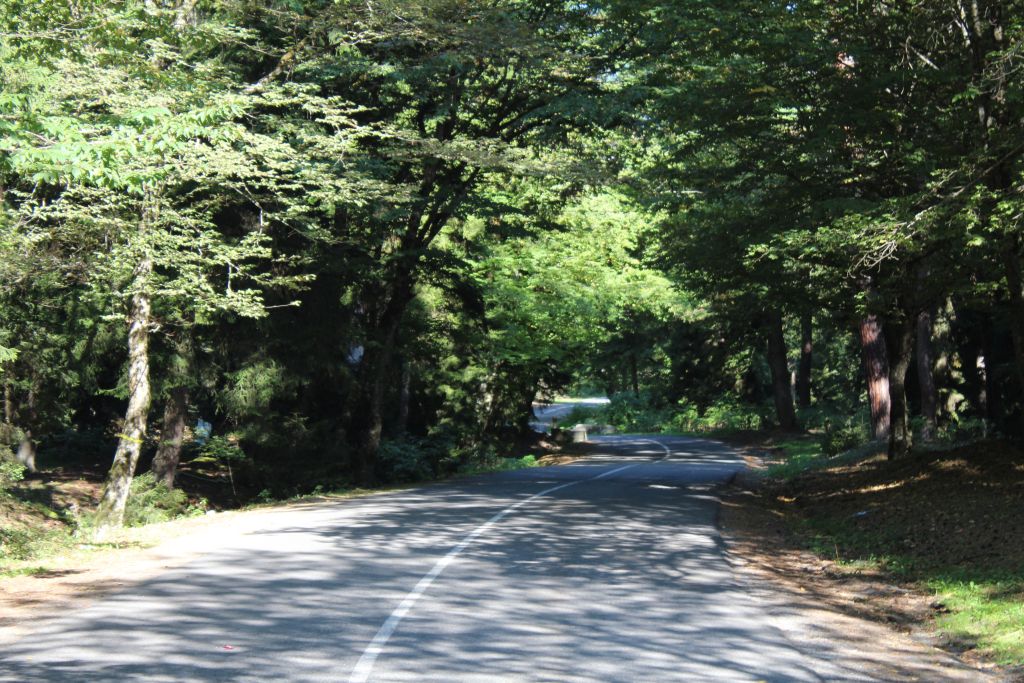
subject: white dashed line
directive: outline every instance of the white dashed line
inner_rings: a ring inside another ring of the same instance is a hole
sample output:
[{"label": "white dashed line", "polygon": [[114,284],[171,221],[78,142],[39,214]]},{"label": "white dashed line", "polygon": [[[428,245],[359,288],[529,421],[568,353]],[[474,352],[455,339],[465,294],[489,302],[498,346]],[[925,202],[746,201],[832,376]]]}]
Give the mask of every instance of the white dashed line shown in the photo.
[{"label": "white dashed line", "polygon": [[[468,534],[444,556],[438,560],[429,572],[424,575],[390,615],[377,632],[362,654],[349,678],[349,683],[364,683],[368,680],[377,659],[400,623],[430,586],[456,558],[472,543],[494,525],[519,508],[539,498],[554,492],[577,484],[600,479],[645,463],[633,463],[600,474],[593,477],[569,482],[548,488],[506,508],[493,516]],[[671,454],[670,449],[662,443],[647,439],[644,443],[653,443],[662,447],[666,454],[661,460],[667,459]]]}]

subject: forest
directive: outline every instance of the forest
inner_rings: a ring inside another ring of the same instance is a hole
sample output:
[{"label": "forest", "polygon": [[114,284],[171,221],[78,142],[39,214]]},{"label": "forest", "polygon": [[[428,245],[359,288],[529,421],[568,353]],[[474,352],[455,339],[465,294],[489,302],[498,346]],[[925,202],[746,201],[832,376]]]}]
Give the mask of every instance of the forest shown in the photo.
[{"label": "forest", "polygon": [[567,394],[608,396],[603,419],[625,430],[695,432],[726,429],[810,430],[832,454],[878,439],[897,460],[919,445],[1024,433],[1024,3],[1013,0],[595,0],[61,0],[0,0],[0,384],[0,488],[43,466],[100,467],[106,480],[93,523],[100,529],[122,525],[134,476],[166,489],[228,478],[237,500],[285,497],[320,487],[430,479],[499,460],[529,433],[533,402]]}]

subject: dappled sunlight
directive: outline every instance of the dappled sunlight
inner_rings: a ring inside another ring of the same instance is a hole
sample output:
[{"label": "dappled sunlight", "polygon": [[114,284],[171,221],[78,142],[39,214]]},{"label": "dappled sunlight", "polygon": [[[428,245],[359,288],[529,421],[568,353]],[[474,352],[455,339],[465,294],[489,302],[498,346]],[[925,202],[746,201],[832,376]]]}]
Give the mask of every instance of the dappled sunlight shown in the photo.
[{"label": "dappled sunlight", "polygon": [[712,491],[742,465],[724,449],[677,448],[686,442],[665,439],[669,454],[623,439],[598,446],[601,456],[571,465],[525,470],[272,514],[260,531],[227,540],[220,550],[77,613],[47,624],[6,652],[0,675],[6,680],[253,680],[344,680],[387,616],[438,559],[494,514],[556,484],[576,483],[525,503],[479,536],[445,569],[401,623],[378,657],[371,680],[419,681],[428,673],[448,680],[652,681],[673,680],[863,680],[857,658],[844,655],[822,639],[807,647],[794,645],[793,635],[770,625],[786,614],[770,613],[726,560],[715,525],[719,501]]}]

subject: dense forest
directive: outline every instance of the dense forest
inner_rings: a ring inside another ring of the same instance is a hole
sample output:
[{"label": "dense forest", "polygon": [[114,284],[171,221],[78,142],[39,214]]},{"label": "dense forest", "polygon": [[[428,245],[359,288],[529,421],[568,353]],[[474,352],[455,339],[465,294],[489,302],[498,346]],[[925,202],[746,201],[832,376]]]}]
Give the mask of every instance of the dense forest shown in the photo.
[{"label": "dense forest", "polygon": [[3,389],[1,482],[40,462],[112,462],[96,518],[100,527],[121,524],[134,473],[149,470],[156,484],[174,487],[179,463],[202,460],[236,475],[243,490],[277,496],[336,482],[366,483],[437,476],[500,454],[529,428],[533,401],[570,391],[608,394],[607,421],[632,429],[776,428],[816,431],[835,452],[869,439],[886,439],[893,459],[922,442],[996,434],[1017,438],[1024,429],[1024,77],[1024,3],[1011,0],[714,0],[701,2],[510,0],[0,0],[0,379]]}]

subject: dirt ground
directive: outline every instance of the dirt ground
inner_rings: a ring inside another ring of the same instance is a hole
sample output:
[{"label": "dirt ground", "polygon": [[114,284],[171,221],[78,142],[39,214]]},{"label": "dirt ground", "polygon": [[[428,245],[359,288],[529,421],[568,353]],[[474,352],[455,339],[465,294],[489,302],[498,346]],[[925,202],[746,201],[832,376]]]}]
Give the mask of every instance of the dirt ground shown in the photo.
[{"label": "dirt ground", "polygon": [[[764,439],[749,435],[732,440],[751,465],[748,475],[739,478],[724,498],[721,523],[729,548],[745,567],[795,596],[855,618],[847,628],[862,629],[883,624],[890,638],[950,651],[960,661],[999,680],[1023,681],[1024,672],[995,666],[963,644],[947,642],[936,635],[931,621],[944,607],[918,585],[880,569],[850,562],[879,551],[879,537],[885,549],[922,568],[956,566],[980,562],[989,568],[1021,569],[1024,558],[1024,507],[1024,456],[1005,443],[990,443],[944,452],[922,453],[893,463],[878,455],[859,462],[806,473],[784,483],[767,481],[757,474],[779,457],[778,453],[763,448]],[[810,551],[806,523],[811,519],[842,525],[846,532],[831,550]]]}]

